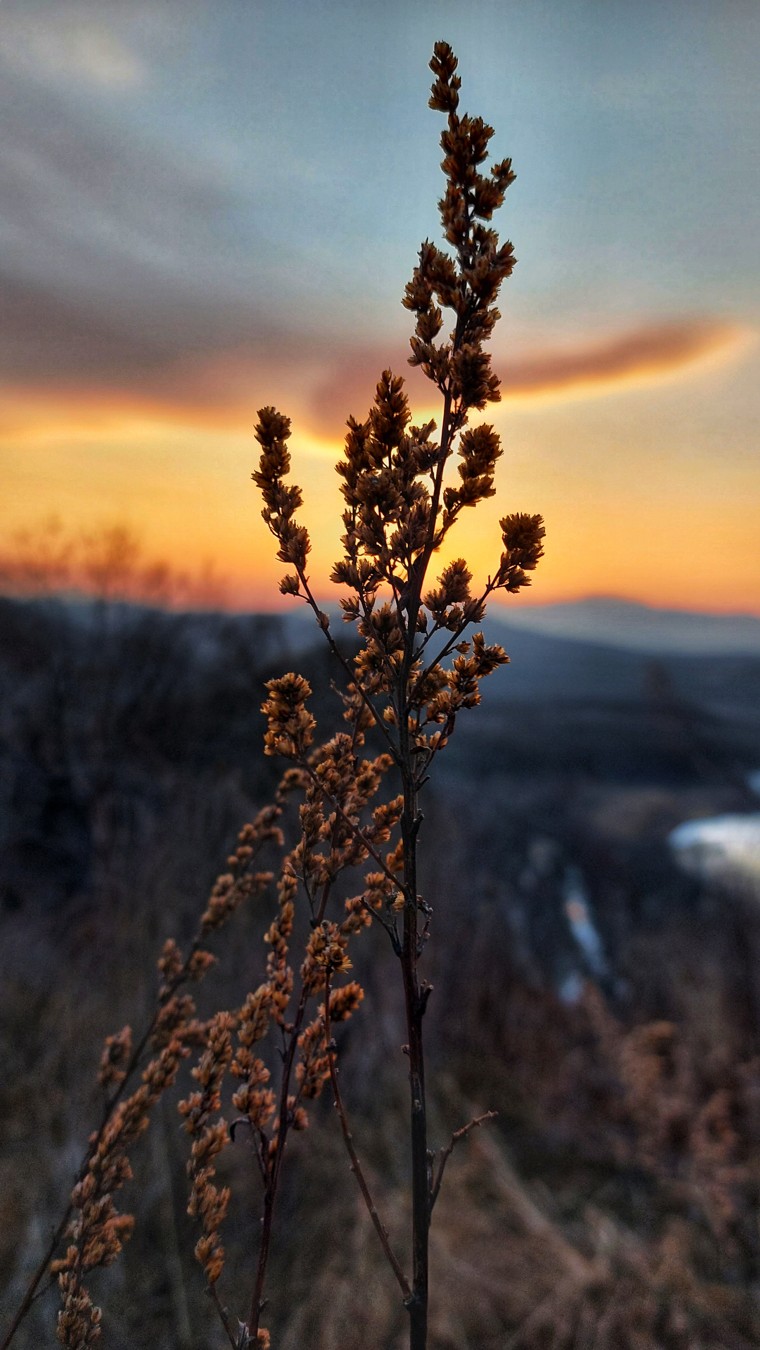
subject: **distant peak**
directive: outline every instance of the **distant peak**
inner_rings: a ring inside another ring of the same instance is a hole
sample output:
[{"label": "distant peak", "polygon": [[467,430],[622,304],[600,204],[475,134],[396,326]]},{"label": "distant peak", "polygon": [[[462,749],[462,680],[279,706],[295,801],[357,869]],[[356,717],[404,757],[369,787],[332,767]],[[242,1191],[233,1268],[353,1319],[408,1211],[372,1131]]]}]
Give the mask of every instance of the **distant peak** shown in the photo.
[{"label": "distant peak", "polygon": [[502,606],[501,612],[506,622],[513,626],[549,635],[603,643],[607,645],[666,653],[760,655],[760,618],[750,614],[705,612],[662,608],[611,595],[592,595],[578,600],[540,605]]}]

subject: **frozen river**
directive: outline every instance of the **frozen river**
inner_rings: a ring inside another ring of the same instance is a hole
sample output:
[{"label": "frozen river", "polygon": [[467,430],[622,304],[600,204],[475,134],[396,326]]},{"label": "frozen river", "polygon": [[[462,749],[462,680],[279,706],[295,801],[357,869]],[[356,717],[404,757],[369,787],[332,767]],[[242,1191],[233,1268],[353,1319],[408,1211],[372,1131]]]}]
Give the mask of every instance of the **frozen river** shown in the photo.
[{"label": "frozen river", "polygon": [[[677,864],[685,871],[704,880],[734,887],[743,892],[760,896],[760,812],[740,815],[734,814],[684,822],[670,833],[669,843]],[[750,775],[749,784],[760,796],[760,771]]]}]

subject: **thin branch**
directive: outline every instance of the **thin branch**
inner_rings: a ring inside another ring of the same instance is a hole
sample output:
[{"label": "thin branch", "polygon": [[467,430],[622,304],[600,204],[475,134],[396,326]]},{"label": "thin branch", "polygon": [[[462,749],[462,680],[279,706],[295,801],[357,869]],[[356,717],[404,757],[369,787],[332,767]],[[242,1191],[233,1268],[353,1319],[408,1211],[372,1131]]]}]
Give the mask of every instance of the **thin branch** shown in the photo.
[{"label": "thin branch", "polygon": [[233,1350],[238,1350],[239,1342],[233,1331],[226,1311],[222,1305],[217,1292],[215,1284],[212,1284],[207,1287],[207,1291],[212,1300]]},{"label": "thin branch", "polygon": [[383,927],[387,933],[391,942],[392,947],[396,955],[400,957],[401,951],[401,945],[397,928],[395,924],[389,920],[389,918],[380,911],[373,908],[366,899],[362,898],[362,906],[373,920],[377,920]]},{"label": "thin branch", "polygon": [[244,1125],[251,1131],[249,1142],[256,1158],[265,1188],[268,1183],[268,1176],[262,1148],[262,1139],[263,1133],[259,1127],[255,1127],[248,1116],[241,1116],[229,1123],[228,1131],[231,1143],[235,1143],[235,1131],[239,1126]]},{"label": "thin branch", "polygon": [[0,1350],[7,1350],[11,1343],[19,1326],[28,1312],[37,1295],[37,1288],[45,1273],[62,1238],[72,1212],[73,1207],[70,1202],[58,1226],[51,1237],[49,1244],[29,1283],[25,1294],[7,1333]]},{"label": "thin branch", "polygon": [[37,1290],[31,1302],[35,1302],[46,1295],[57,1284],[57,1278],[54,1274],[43,1288]]},{"label": "thin branch", "polygon": [[470,1120],[467,1124],[454,1132],[447,1146],[440,1151],[437,1173],[431,1188],[430,1201],[430,1207],[431,1213],[438,1197],[446,1165],[457,1144],[467,1137],[474,1128],[479,1127],[485,1122],[494,1119],[498,1114],[495,1110],[489,1110],[483,1114]]},{"label": "thin branch", "polygon": [[[70,1199],[65,1210],[51,1237],[47,1247],[30,1280],[25,1293],[7,1333],[0,1346],[0,1350],[8,1350],[18,1329],[36,1298],[41,1296],[56,1282],[52,1280],[45,1290],[38,1291],[38,1287],[45,1274],[65,1233],[74,1208]],[[93,1136],[74,1179],[74,1187],[83,1180],[105,1130],[137,1067],[156,1025],[160,1011],[164,1004],[164,999],[159,1004],[146,1031],[141,1038],[131,1057],[123,1079],[105,1105],[100,1125]],[[179,985],[191,957],[199,944],[195,942],[182,970],[171,984],[172,994]]]},{"label": "thin branch", "polygon": [[380,1218],[370,1191],[354,1146],[339,1085],[334,1043],[331,1039],[330,1018],[330,971],[328,967],[325,982],[324,1025],[325,1033],[325,1043],[335,1107],[337,1111],[344,1140],[351,1164],[351,1171],[355,1176],[372,1222],[377,1233],[386,1258],[394,1273],[405,1301],[411,1299],[412,1291],[401,1267],[391,1247],[388,1232]]}]

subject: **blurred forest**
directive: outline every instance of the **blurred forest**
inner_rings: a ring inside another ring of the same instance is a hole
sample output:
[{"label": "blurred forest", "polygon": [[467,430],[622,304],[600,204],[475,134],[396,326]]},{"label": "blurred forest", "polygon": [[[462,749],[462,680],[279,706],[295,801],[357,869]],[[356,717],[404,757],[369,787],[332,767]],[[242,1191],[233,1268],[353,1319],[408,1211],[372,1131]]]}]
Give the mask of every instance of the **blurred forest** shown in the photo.
[{"label": "blurred forest", "polygon": [[[760,879],[750,871],[680,867],[668,837],[682,821],[758,811],[749,783],[760,766],[760,660],[747,656],[673,657],[532,635],[494,620],[485,631],[506,645],[514,664],[495,676],[485,706],[461,721],[424,800],[423,890],[435,911],[435,938],[428,952],[431,1111],[436,1145],[474,1114],[493,1108],[499,1119],[472,1134],[451,1160],[432,1232],[432,1343],[437,1349],[745,1350],[760,1343],[758,1292],[760,1150]],[[96,1070],[104,1035],[145,1022],[157,988],[155,962],[165,937],[188,938],[240,827],[272,794],[277,768],[261,754],[263,681],[294,666],[310,678],[322,730],[336,726],[341,709],[329,686],[338,675],[316,629],[281,617],[162,611],[107,596],[98,600],[0,599],[0,943],[2,1019],[0,1258],[4,1309],[13,1309],[63,1207],[98,1108]],[[326,1091],[308,1132],[291,1141],[274,1249],[268,1318],[278,1350],[402,1346],[405,1315],[351,1176]],[[92,1277],[92,1295],[104,1306],[104,1345],[186,1350],[222,1343],[191,1252],[196,1236],[186,1213],[185,1146],[173,1100],[165,1101],[134,1160],[136,1174],[123,1199],[138,1225],[118,1264]],[[368,998],[341,1041],[342,1081],[356,1139],[399,1248],[407,1228],[403,1033],[387,941],[372,929],[355,946],[356,966]],[[218,942],[219,964],[201,991],[201,1011],[233,1006],[261,979],[268,911],[260,900]],[[250,1297],[257,1183],[248,1149],[234,1146],[221,1159],[235,1197],[225,1231],[228,1281],[238,1271],[243,1288],[225,1292],[234,1306]],[[24,1350],[53,1343],[54,1292],[37,1300],[14,1344]]]}]

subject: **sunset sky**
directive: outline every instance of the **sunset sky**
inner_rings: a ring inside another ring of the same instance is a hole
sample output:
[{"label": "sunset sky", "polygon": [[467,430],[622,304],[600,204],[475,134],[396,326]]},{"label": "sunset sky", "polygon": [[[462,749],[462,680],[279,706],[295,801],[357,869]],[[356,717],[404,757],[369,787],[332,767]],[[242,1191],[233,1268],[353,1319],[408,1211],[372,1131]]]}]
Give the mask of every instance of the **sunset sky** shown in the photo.
[{"label": "sunset sky", "polygon": [[423,237],[439,238],[441,116],[427,109],[432,43],[446,38],[459,56],[463,105],[495,126],[494,154],[512,156],[517,177],[496,227],[514,242],[519,264],[503,290],[493,352],[506,397],[487,414],[504,437],[498,496],[460,526],[457,547],[483,575],[499,555],[498,517],[510,510],[543,512],[548,548],[529,598],[545,603],[602,592],[669,607],[760,611],[760,325],[758,80],[760,4],[746,0],[366,0],[4,0],[0,5],[0,234],[0,460],[5,495],[0,548],[8,551],[18,530],[56,515],[71,532],[122,523],[137,533],[147,555],[193,571],[210,562],[227,581],[229,603],[273,607],[280,573],[252,483],[256,409],[272,402],[293,419],[293,460],[314,542],[313,578],[321,584],[338,552],[340,499],[334,467],[347,414],[364,417],[383,366],[408,375],[415,415],[436,416],[432,387],[406,366],[411,318],[399,303]]}]

